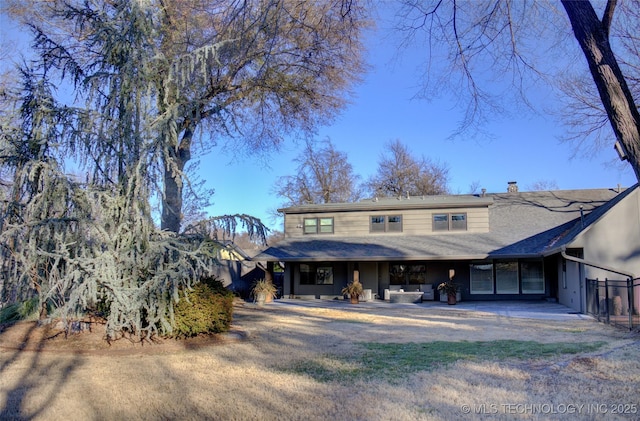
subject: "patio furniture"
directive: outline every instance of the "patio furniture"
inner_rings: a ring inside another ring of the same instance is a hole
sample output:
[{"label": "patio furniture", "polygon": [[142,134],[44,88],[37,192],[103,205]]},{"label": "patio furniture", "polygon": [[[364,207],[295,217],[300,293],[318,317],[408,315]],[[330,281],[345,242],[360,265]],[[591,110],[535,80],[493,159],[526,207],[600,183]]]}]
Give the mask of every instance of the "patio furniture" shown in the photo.
[{"label": "patio furniture", "polygon": [[434,288],[432,284],[420,284],[420,289],[423,293],[422,300],[425,301],[434,301],[435,297],[435,293]]},{"label": "patio furniture", "polygon": [[392,303],[418,303],[422,302],[423,291],[389,291],[389,301]]},{"label": "patio furniture", "polygon": [[[432,284],[420,284],[418,285],[390,285],[389,288],[384,290],[384,300],[392,302],[410,302],[433,301],[435,298],[435,291]],[[421,296],[421,300],[419,301],[415,298],[416,294]],[[399,295],[392,300],[392,296],[397,295],[398,294],[405,294],[403,295]]]}]

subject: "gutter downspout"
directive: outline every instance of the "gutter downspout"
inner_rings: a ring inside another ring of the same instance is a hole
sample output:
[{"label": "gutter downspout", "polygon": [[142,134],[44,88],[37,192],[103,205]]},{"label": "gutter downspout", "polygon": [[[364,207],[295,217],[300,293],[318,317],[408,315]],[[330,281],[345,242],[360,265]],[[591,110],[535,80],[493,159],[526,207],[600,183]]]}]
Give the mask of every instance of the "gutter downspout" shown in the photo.
[{"label": "gutter downspout", "polygon": [[568,260],[583,264],[589,266],[593,267],[610,272],[628,277],[634,280],[635,276],[633,273],[624,272],[602,265],[592,263],[584,259],[579,258],[572,256],[566,255],[566,249],[562,249],[561,252],[562,257]]}]

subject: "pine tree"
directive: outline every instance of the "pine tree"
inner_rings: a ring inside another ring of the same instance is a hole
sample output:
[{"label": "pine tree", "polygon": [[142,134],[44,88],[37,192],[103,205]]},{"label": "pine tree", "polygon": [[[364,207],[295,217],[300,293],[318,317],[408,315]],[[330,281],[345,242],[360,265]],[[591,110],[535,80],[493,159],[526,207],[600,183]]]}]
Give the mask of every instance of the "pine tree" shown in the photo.
[{"label": "pine tree", "polygon": [[[241,225],[254,237],[265,239],[267,230],[258,219],[243,214],[218,217],[192,224],[180,233],[186,164],[191,158],[198,130],[212,137],[226,135],[243,145],[258,149],[279,143],[285,134],[312,130],[319,122],[332,116],[343,104],[342,95],[361,68],[358,35],[363,24],[357,7],[321,2],[258,1],[233,3],[208,1],[204,10],[187,1],[132,1],[116,2],[94,0],[36,3],[33,28],[39,60],[23,70],[24,82],[20,129],[1,139],[0,165],[14,175],[10,195],[4,203],[0,230],[3,264],[2,301],[15,301],[38,296],[41,319],[56,317],[69,321],[92,312],[105,316],[110,339],[128,333],[143,337],[172,331],[174,304],[214,267],[216,252],[211,233],[223,231],[231,234]],[[81,181],[65,173],[64,168],[71,157],[88,176]],[[157,194],[162,200],[162,226],[154,225],[150,204]],[[60,90],[73,92],[75,98],[57,98],[50,82],[52,76],[61,77]]]}]

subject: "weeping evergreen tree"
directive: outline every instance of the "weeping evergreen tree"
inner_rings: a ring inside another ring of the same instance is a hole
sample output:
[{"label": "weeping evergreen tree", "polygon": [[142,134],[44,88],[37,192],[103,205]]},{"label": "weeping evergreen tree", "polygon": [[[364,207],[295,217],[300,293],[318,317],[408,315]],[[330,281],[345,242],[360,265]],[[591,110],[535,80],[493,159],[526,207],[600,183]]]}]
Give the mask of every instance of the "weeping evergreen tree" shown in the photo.
[{"label": "weeping evergreen tree", "polygon": [[[266,229],[258,219],[243,214],[211,218],[180,231],[184,188],[188,183],[183,170],[194,152],[202,152],[219,138],[230,139],[229,147],[258,150],[278,144],[286,134],[309,131],[332,116],[344,103],[343,93],[361,70],[359,34],[364,22],[356,2],[222,1],[86,1],[35,2],[32,24],[39,61],[23,70],[24,84],[21,110],[21,128],[2,138],[0,162],[14,174],[11,197],[3,203],[0,239],[3,258],[3,300],[12,302],[38,294],[41,318],[58,317],[68,320],[98,309],[105,314],[110,339],[124,332],[144,336],[172,331],[174,302],[185,298],[190,288],[208,274],[215,261],[215,246],[210,234],[221,231],[233,232],[240,224],[253,236],[265,239]],[[68,176],[63,170],[69,157],[88,175],[84,181]],[[153,225],[150,202],[158,194],[162,202],[161,227]],[[57,97],[49,82],[53,76],[61,78],[60,90],[74,93],[72,98]]]},{"label": "weeping evergreen tree", "polygon": [[[14,179],[10,200],[4,201],[1,240],[3,254],[4,295],[5,301],[21,301],[37,294],[40,304],[40,318],[56,317],[68,321],[98,310],[107,317],[107,336],[112,339],[124,333],[147,337],[154,334],[171,332],[173,320],[173,305],[194,284],[207,275],[215,260],[215,244],[202,235],[176,236],[156,228],[153,223],[149,204],[148,159],[131,160],[119,175],[119,183],[81,183],[64,173],[60,146],[64,141],[70,117],[76,119],[75,113],[57,105],[51,95],[51,90],[44,75],[38,81],[33,73],[25,73],[25,94],[23,98],[21,136],[9,137],[2,144],[3,163],[13,171]],[[148,158],[152,148],[140,147],[139,156]]]}]

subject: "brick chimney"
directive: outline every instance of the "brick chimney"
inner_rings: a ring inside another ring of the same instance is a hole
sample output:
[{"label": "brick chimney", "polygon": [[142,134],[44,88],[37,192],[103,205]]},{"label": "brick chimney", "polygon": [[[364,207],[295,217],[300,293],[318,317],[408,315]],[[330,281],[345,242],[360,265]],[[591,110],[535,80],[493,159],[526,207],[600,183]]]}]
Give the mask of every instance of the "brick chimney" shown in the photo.
[{"label": "brick chimney", "polygon": [[518,190],[517,181],[509,181],[508,184],[507,192],[509,193],[513,193],[518,192]]}]

